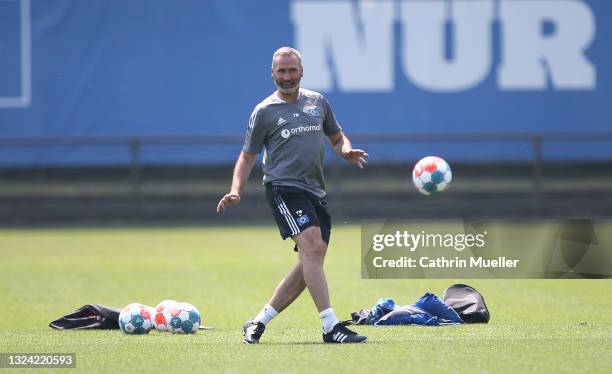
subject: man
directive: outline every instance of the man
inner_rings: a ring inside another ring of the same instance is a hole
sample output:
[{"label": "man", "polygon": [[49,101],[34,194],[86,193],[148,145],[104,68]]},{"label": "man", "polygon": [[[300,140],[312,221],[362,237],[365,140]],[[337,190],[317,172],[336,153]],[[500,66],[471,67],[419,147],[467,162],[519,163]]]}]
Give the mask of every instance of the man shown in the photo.
[{"label": "man", "polygon": [[277,50],[273,56],[271,76],[277,87],[276,91],[256,106],[250,118],[244,146],[235,166],[231,189],[219,202],[216,212],[223,212],[230,205],[239,203],[242,191],[254,164],[257,154],[265,148],[263,167],[267,198],[283,239],[292,238],[299,256],[298,263],[278,285],[271,299],[255,317],[245,323],[243,327],[244,343],[257,344],[268,323],[295,300],[307,286],[319,313],[323,326],[323,340],[327,343],[351,343],[364,342],[367,338],[348,329],[338,321],[331,307],[323,265],[331,230],[331,222],[326,205],[323,174],[322,170],[324,157],[325,137],[327,136],[334,150],[350,163],[363,168],[368,154],[362,150],[353,148],[337,122],[329,104],[321,94],[300,88],[303,69],[300,52],[292,48],[284,47]]}]

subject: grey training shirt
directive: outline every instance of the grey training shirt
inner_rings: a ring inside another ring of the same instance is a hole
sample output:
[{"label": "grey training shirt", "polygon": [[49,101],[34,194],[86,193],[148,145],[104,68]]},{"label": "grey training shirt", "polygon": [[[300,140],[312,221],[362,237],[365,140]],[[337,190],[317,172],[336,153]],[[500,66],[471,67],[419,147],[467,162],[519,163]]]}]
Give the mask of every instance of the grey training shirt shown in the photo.
[{"label": "grey training shirt", "polygon": [[260,153],[265,146],[263,163],[264,183],[271,183],[281,185],[295,186],[311,192],[320,198],[325,196],[325,186],[323,172],[323,166],[326,136],[340,132],[342,129],[337,122],[330,106],[324,96],[316,92],[300,88],[298,100],[292,103],[288,103],[279,98],[275,93],[268,97],[256,106],[250,118],[243,148],[243,152]]}]

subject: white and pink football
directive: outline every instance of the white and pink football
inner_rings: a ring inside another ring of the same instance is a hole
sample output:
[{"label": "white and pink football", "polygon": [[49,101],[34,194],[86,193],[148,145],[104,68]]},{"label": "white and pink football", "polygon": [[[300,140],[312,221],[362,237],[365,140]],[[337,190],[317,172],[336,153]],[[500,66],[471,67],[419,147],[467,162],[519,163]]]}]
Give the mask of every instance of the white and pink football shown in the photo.
[{"label": "white and pink football", "polygon": [[163,300],[156,306],[155,311],[153,317],[153,325],[157,330],[161,332],[165,332],[169,330],[168,327],[168,322],[166,319],[164,312],[169,308],[179,304],[176,300]]},{"label": "white and pink football", "polygon": [[412,177],[415,187],[422,193],[426,195],[434,195],[446,191],[449,187],[450,183],[452,180],[452,172],[447,162],[442,158],[435,156],[428,156],[418,161],[413,169]]}]

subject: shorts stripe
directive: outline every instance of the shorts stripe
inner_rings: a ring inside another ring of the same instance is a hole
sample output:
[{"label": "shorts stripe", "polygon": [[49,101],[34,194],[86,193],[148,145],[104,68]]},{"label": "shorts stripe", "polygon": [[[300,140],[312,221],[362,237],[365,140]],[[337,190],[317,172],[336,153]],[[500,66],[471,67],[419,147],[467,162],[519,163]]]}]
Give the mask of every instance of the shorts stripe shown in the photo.
[{"label": "shorts stripe", "polygon": [[291,215],[289,210],[281,196],[278,192],[276,185],[274,188],[274,194],[273,196],[281,213],[285,218],[291,230],[293,235],[300,233],[299,227],[294,219]]},{"label": "shorts stripe", "polygon": [[285,218],[292,232],[292,235],[297,235],[300,231],[295,221],[288,210],[285,204],[280,197],[281,196],[279,196],[275,198],[277,202],[278,206],[279,209],[281,213]]},{"label": "shorts stripe", "polygon": [[281,213],[285,218],[292,232],[292,235],[296,235],[296,234],[300,233],[299,226],[298,228],[297,224],[291,215],[280,195],[275,195],[274,198]]}]

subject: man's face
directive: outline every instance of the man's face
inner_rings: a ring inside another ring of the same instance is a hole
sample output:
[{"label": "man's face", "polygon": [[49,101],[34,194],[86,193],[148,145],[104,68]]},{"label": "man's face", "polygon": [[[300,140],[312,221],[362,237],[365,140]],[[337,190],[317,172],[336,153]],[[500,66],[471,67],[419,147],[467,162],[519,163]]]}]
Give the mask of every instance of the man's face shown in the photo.
[{"label": "man's face", "polygon": [[282,55],[276,57],[272,70],[272,77],[279,91],[285,94],[292,94],[299,88],[299,84],[303,73],[303,67],[301,66],[297,57],[293,55]]}]

